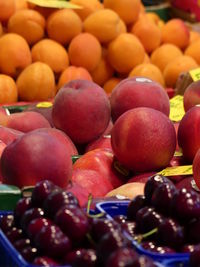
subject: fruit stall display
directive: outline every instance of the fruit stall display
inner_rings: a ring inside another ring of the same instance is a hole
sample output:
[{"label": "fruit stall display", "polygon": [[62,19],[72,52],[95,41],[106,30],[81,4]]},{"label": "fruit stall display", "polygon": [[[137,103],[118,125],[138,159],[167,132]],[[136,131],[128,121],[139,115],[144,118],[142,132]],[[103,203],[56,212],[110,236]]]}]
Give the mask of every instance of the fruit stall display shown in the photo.
[{"label": "fruit stall display", "polygon": [[199,231],[200,209],[200,137],[200,78],[199,63],[200,34],[179,18],[172,18],[165,21],[155,13],[146,11],[141,0],[74,0],[66,1],[48,0],[44,1],[32,0],[0,0],[0,218],[0,266],[29,266],[118,267],[122,261],[124,266],[143,267],[176,267],[198,267],[200,263],[200,238]]}]

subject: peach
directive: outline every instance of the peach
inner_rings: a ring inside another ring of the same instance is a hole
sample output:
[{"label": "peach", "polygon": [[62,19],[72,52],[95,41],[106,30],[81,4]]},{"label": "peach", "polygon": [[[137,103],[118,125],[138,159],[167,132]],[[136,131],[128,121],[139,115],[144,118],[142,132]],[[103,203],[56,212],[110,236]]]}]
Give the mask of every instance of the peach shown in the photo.
[{"label": "peach", "polygon": [[0,126],[0,140],[4,142],[7,145],[18,138],[19,137],[24,134],[23,132],[10,128],[2,126]]},{"label": "peach", "polygon": [[72,140],[75,143],[81,144],[88,143],[93,140],[97,138],[104,132],[108,125],[110,120],[110,106],[108,98],[106,94],[103,89],[95,83],[91,81],[83,80],[73,80],[62,87],[58,92],[55,98],[53,106],[52,114],[53,122],[56,128],[63,130]]},{"label": "peach", "polygon": [[144,189],[145,183],[135,182],[131,182],[133,183],[128,183],[121,186],[113,190],[108,193],[107,193],[106,197],[110,197],[120,195],[118,196],[123,196],[123,197],[131,199],[131,200],[138,195],[143,195],[144,193]]},{"label": "peach", "polygon": [[25,133],[26,132],[32,131],[32,130],[45,127],[51,127],[49,123],[46,119],[44,119],[46,118],[37,112],[31,111],[26,111],[28,112],[14,113],[8,116],[3,114],[0,114],[0,125],[17,130]]},{"label": "peach", "polygon": [[99,148],[101,149],[97,149],[87,152],[76,161],[73,166],[73,170],[78,169],[87,169],[96,171],[102,175],[107,179],[110,181],[114,188],[118,187],[123,184],[123,179],[122,175],[120,175],[114,167],[114,156],[111,150],[104,148]]},{"label": "peach", "polygon": [[130,110],[121,115],[114,124],[111,134],[111,142],[114,154],[120,163],[129,169],[138,172],[142,172],[155,171],[166,167],[169,163],[174,154],[176,146],[176,133],[173,124],[166,115],[159,111],[151,108],[143,107],[138,107]]},{"label": "peach", "polygon": [[125,112],[128,110],[139,107],[147,107],[152,108],[158,110],[162,112],[168,116],[169,114],[169,98],[166,92],[162,86],[158,83],[149,79],[142,77],[131,77],[133,78],[128,78],[121,81],[115,88],[112,92],[110,97],[111,109],[111,113],[113,121],[114,121]]},{"label": "peach", "polygon": [[77,198],[81,207],[86,207],[88,201],[88,197],[89,193],[88,193],[87,189],[78,184],[74,183],[73,184],[69,184],[67,190],[68,191],[74,194]]},{"label": "peach", "polygon": [[193,160],[197,151],[200,147],[200,141],[199,137],[200,133],[200,109],[199,105],[194,107],[190,108],[185,114],[180,122],[178,130],[178,137],[177,135],[179,147],[182,151],[184,159],[189,163],[192,163]]},{"label": "peach", "polygon": [[90,193],[94,197],[104,197],[107,193],[113,189],[113,187],[110,181],[104,176],[98,172],[93,170],[77,169],[75,169],[72,174],[72,182],[74,182],[79,185],[85,188],[88,192],[88,197]]},{"label": "peach", "polygon": [[89,143],[86,147],[85,152],[86,152],[99,148],[106,148],[112,150],[111,141],[111,135],[104,135],[95,140]]},{"label": "peach", "polygon": [[68,151],[71,156],[76,155],[78,155],[78,152],[76,147],[70,138],[62,131],[55,128],[42,128],[34,130],[34,132],[41,133],[43,132],[53,136],[57,138],[62,144],[65,149],[68,150]]},{"label": "peach", "polygon": [[198,81],[191,83],[186,89],[184,93],[184,97],[183,100],[184,104],[184,108],[186,112],[191,108],[196,105],[199,105],[200,103],[200,82],[198,79]]},{"label": "peach", "polygon": [[72,163],[71,158],[69,153],[60,141],[55,137],[47,133],[31,132],[23,135],[16,140],[9,144],[4,150],[1,159],[1,167],[3,178],[3,182],[7,184],[11,184],[20,187],[35,185],[39,180],[46,179],[50,180],[57,185],[63,188],[66,188],[68,184],[72,174]]}]

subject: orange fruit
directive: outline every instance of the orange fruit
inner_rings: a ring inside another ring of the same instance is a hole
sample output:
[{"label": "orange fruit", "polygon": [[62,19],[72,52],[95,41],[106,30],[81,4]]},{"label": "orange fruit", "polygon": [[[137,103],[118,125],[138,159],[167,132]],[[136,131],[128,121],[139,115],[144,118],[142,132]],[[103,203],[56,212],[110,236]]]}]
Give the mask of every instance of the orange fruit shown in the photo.
[{"label": "orange fruit", "polygon": [[20,35],[25,38],[27,42],[31,45],[37,42],[41,39],[42,39],[44,35],[45,25],[45,18],[38,12],[34,10],[28,9],[23,9],[16,12],[16,13],[11,16],[8,22],[8,32],[11,32],[16,33]]},{"label": "orange fruit", "polygon": [[139,76],[141,77],[145,77],[150,79],[159,83],[163,86],[165,86],[165,82],[161,71],[160,70],[156,65],[149,63],[145,63],[138,65],[129,73],[129,77]]},{"label": "orange fruit", "polygon": [[0,38],[3,34],[3,27],[0,21]]},{"label": "orange fruit", "polygon": [[189,44],[190,44],[198,40],[199,38],[200,40],[200,33],[195,31],[190,30],[190,40]]},{"label": "orange fruit", "polygon": [[99,0],[70,0],[71,3],[76,4],[82,7],[81,9],[76,9],[74,10],[79,16],[82,20],[83,21],[91,14],[96,11],[102,9],[103,9],[103,7],[102,2],[101,4]]},{"label": "orange fruit", "polygon": [[105,57],[102,57],[99,63],[95,69],[91,72],[91,74],[93,81],[101,86],[109,79],[113,76],[114,70],[109,63]]},{"label": "orange fruit", "polygon": [[103,3],[105,8],[108,8],[113,10],[117,13],[118,13],[121,18],[126,24],[130,24],[135,22],[137,19],[139,15],[141,7],[141,1],[139,0],[104,0]]},{"label": "orange fruit", "polygon": [[7,21],[11,15],[15,13],[16,7],[15,0],[0,0],[0,21]]},{"label": "orange fruit", "polygon": [[200,39],[192,43],[187,47],[185,51],[185,55],[190,56],[199,64],[200,64],[200,56],[199,52],[200,46]]},{"label": "orange fruit", "polygon": [[181,49],[183,49],[187,47],[189,43],[190,39],[190,34],[189,30],[182,20],[180,19],[171,19],[161,28],[162,32],[162,42],[165,43],[171,43],[177,46]]},{"label": "orange fruit", "polygon": [[167,87],[175,88],[177,79],[182,72],[186,72],[190,70],[198,67],[198,65],[195,60],[191,57],[190,56],[182,55],[169,62],[165,68],[163,73],[165,81]]},{"label": "orange fruit", "polygon": [[155,23],[148,19],[140,19],[134,24],[131,30],[131,32],[137,36],[143,45],[147,53],[150,53],[158,47],[160,47],[159,46],[161,42],[161,31],[160,29]]},{"label": "orange fruit", "polygon": [[16,77],[20,72],[22,70],[31,63],[32,59],[31,58],[31,54],[30,49],[27,42],[26,41],[23,37],[17,34],[13,33],[7,33],[9,34],[4,34],[0,39],[0,71],[1,73],[9,75],[13,77]]},{"label": "orange fruit", "polygon": [[47,27],[47,33],[49,37],[50,38],[60,43],[65,45],[69,43],[75,36],[82,32],[82,22],[80,18],[73,10],[67,9],[61,9],[54,12],[48,17],[47,22],[46,29]]},{"label": "orange fruit", "polygon": [[89,33],[81,33],[77,35],[77,36],[73,38],[69,45],[68,49],[68,53],[71,64],[78,67],[83,67],[87,69],[88,71],[92,71],[96,68],[100,61],[102,53],[102,51],[100,43],[96,37]]},{"label": "orange fruit", "polygon": [[18,77],[16,82],[18,90],[18,93],[20,100],[27,101],[43,101],[47,100],[53,96],[55,91],[55,81],[54,74],[52,70],[46,63],[40,62],[36,62],[29,65],[29,66],[24,69]]},{"label": "orange fruit", "polygon": [[18,94],[18,92],[16,84],[14,80],[14,79],[7,75],[1,74],[0,75],[0,104],[7,104],[17,102]]},{"label": "orange fruit", "polygon": [[65,83],[67,83],[72,80],[78,79],[82,79],[92,81],[92,78],[89,72],[84,68],[80,67],[76,67],[71,65],[72,66],[67,67],[61,74],[59,78],[58,84],[57,89],[58,87],[58,91]]},{"label": "orange fruit", "polygon": [[83,24],[83,28],[85,32],[88,32],[92,34],[102,43],[108,43],[119,35],[121,27],[120,24],[122,23],[117,13],[109,9],[103,9],[95,12],[88,16],[85,20]]},{"label": "orange fruit", "polygon": [[182,51],[176,46],[172,44],[162,44],[161,46],[154,50],[152,54],[151,55],[151,62],[158,67],[163,73],[163,71],[167,64],[173,60],[173,59],[182,55],[183,55]]},{"label": "orange fruit", "polygon": [[116,86],[122,79],[115,77],[110,78],[107,82],[106,80],[106,82],[103,87],[103,88],[107,94],[110,94],[112,91]]},{"label": "orange fruit", "polygon": [[28,9],[28,4],[26,0],[15,0],[16,6],[16,10],[27,9]]},{"label": "orange fruit", "polygon": [[48,64],[55,73],[59,73],[63,71],[64,69],[68,67],[69,63],[68,53],[67,52],[65,48],[59,43],[53,40],[49,39],[43,39],[35,44],[31,49],[32,59],[33,62],[40,61],[45,63]]},{"label": "orange fruit", "polygon": [[146,53],[145,52],[145,56],[143,62],[144,63],[150,63],[151,61],[149,55]]},{"label": "orange fruit", "polygon": [[160,20],[160,18],[158,14],[154,12],[148,12],[144,15],[146,15],[148,19],[149,19],[157,25],[158,25],[158,24]]},{"label": "orange fruit", "polygon": [[143,46],[137,37],[130,33],[122,33],[116,38],[111,42],[109,43],[108,50],[108,59],[111,65],[117,72],[122,73],[128,73],[137,65],[143,62],[145,55],[145,51]]}]

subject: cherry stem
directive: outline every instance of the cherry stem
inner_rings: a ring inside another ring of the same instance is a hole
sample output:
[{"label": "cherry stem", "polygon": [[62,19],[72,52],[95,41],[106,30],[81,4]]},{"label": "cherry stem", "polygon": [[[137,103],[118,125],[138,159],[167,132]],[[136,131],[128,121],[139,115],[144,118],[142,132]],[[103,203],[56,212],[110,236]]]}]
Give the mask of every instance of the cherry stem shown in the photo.
[{"label": "cherry stem", "polygon": [[137,237],[136,236],[136,240],[139,244],[143,241],[142,240],[154,234],[158,231],[158,228],[155,228],[150,231],[144,234],[142,234]]},{"label": "cherry stem", "polygon": [[93,197],[92,199],[92,194],[90,193],[88,197],[87,210],[87,214],[91,213],[90,212],[90,209],[92,201]]}]

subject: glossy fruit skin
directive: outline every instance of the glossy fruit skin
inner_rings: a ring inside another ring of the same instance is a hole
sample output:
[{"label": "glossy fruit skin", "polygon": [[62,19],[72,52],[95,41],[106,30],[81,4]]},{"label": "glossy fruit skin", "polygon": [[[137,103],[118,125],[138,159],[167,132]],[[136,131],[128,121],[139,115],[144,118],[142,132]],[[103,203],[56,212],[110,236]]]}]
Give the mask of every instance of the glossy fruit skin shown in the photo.
[{"label": "glossy fruit skin", "polygon": [[151,199],[155,189],[161,184],[164,183],[169,183],[173,184],[172,183],[169,179],[164,176],[160,175],[153,175],[155,176],[151,176],[148,180],[145,185],[144,192],[145,197],[147,202],[148,203],[150,204],[151,203]]},{"label": "glossy fruit skin", "polygon": [[47,197],[52,191],[57,190],[58,190],[59,187],[58,187],[50,181],[48,180],[41,180],[43,181],[39,181],[35,186],[32,193],[31,200],[33,206],[36,207],[42,207],[43,203]]},{"label": "glossy fruit skin", "polygon": [[184,245],[185,241],[185,234],[184,227],[182,226],[176,221],[170,218],[167,218],[163,220],[158,227],[157,238],[158,241],[160,245],[168,246],[175,249],[180,250],[180,248]]},{"label": "glossy fruit skin", "polygon": [[160,184],[154,191],[151,201],[152,205],[154,206],[157,211],[167,216],[169,216],[171,213],[171,207],[172,199],[176,191],[176,186],[170,183],[163,183],[165,184]]},{"label": "glossy fruit skin", "polygon": [[130,220],[131,221],[136,219],[136,215],[137,211],[144,207],[145,207],[146,203],[146,200],[144,195],[139,195],[137,196],[129,203],[127,211],[127,220]]},{"label": "glossy fruit skin", "polygon": [[197,193],[193,190],[188,190],[185,188],[181,188],[183,189],[179,189],[174,195],[172,201],[172,213],[175,218],[179,221],[183,223],[187,222],[195,218],[196,218],[200,217],[200,197],[198,193]]},{"label": "glossy fruit skin", "polygon": [[157,212],[154,208],[148,207],[146,210],[146,207],[141,209],[137,212],[136,219],[137,230],[141,233],[146,233],[158,227],[163,220],[163,216]]},{"label": "glossy fruit skin", "polygon": [[105,235],[111,232],[118,230],[120,230],[120,225],[115,221],[107,219],[103,219],[99,218],[101,219],[94,219],[92,225],[90,232],[90,234],[94,241],[98,243],[104,235]]},{"label": "glossy fruit skin", "polygon": [[29,197],[25,198],[21,198],[17,203],[14,210],[14,219],[16,224],[19,225],[20,225],[20,221],[25,211],[32,207],[31,200],[31,198]]},{"label": "glossy fruit skin", "polygon": [[191,267],[200,267],[200,246],[199,246],[195,247],[195,248],[193,252],[191,252],[190,256],[189,263]]},{"label": "glossy fruit skin", "polygon": [[125,222],[125,223],[121,225],[121,228],[128,233],[131,237],[135,238],[135,237],[137,234],[136,222],[128,221]]},{"label": "glossy fruit skin", "polygon": [[111,254],[111,255],[108,259],[105,265],[105,267],[121,267],[132,266],[133,263],[139,256],[135,250],[131,248],[119,248]]},{"label": "glossy fruit skin", "polygon": [[46,216],[50,218],[54,218],[54,217],[57,212],[61,207],[69,204],[73,204],[79,206],[79,204],[77,199],[73,194],[73,193],[61,190],[56,190],[49,194],[48,196],[44,202],[43,206]]},{"label": "glossy fruit skin", "polygon": [[30,239],[26,238],[21,238],[23,239],[20,239],[14,242],[13,245],[19,252],[23,249],[28,246],[30,246]]},{"label": "glossy fruit skin", "polygon": [[113,252],[119,248],[127,247],[131,247],[132,245],[130,241],[118,230],[115,230],[103,236],[97,245],[97,252],[98,264],[99,262],[100,266],[103,266]]},{"label": "glossy fruit skin", "polygon": [[72,265],[72,264],[77,256],[80,255],[80,254],[83,249],[84,248],[79,248],[71,250],[67,253],[66,252],[66,256],[65,254],[63,258],[63,263],[65,264]]},{"label": "glossy fruit skin", "polygon": [[37,255],[38,255],[38,251],[37,248],[29,246],[24,247],[21,251],[21,254],[24,259],[29,262],[32,262]]},{"label": "glossy fruit skin", "polygon": [[23,238],[23,234],[22,229],[21,229],[14,227],[12,229],[7,232],[6,231],[6,236],[9,240],[12,244],[13,243],[18,240],[22,238]]},{"label": "glossy fruit skin", "polygon": [[154,252],[162,254],[171,253],[175,253],[175,250],[169,247],[165,246],[160,246],[155,243],[157,242],[151,241],[143,241],[145,242],[141,242],[143,243],[141,244],[144,249]]},{"label": "glossy fruit skin", "polygon": [[27,228],[30,222],[35,219],[38,218],[40,218],[44,216],[44,211],[40,208],[33,208],[26,210],[23,215],[21,219],[20,224],[22,228],[26,233],[27,229]]},{"label": "glossy fruit skin", "polygon": [[67,236],[60,230],[60,228],[54,225],[48,225],[43,227],[42,227],[41,231],[37,234],[34,240],[34,242],[37,248],[42,252],[48,256],[55,258],[63,257],[71,248],[71,242]]},{"label": "glossy fruit skin", "polygon": [[187,239],[189,243],[195,244],[200,243],[200,218],[193,220],[187,224]]},{"label": "glossy fruit skin", "polygon": [[53,226],[53,222],[51,220],[44,218],[38,217],[40,218],[37,218],[33,220],[32,219],[28,225],[27,230],[27,232],[26,230],[28,237],[29,235],[29,238],[33,240],[42,228],[44,226],[50,225],[52,224]]},{"label": "glossy fruit skin", "polygon": [[89,221],[87,216],[85,212],[80,208],[75,205],[70,204],[72,205],[66,205],[59,209],[55,216],[55,222],[60,228],[70,239],[74,244],[80,243],[82,241],[89,230]]},{"label": "glossy fruit skin", "polygon": [[72,264],[72,267],[95,267],[97,262],[97,258],[96,251],[92,249],[82,249],[78,255],[77,255]]},{"label": "glossy fruit skin", "polygon": [[0,217],[0,229],[4,232],[6,232],[10,230],[14,225],[14,216],[10,214],[8,215],[7,215]]},{"label": "glossy fruit skin", "polygon": [[33,262],[33,264],[40,266],[48,266],[46,267],[53,266],[58,266],[59,264],[59,263],[49,257],[43,256],[38,256],[40,257],[35,258]]}]

